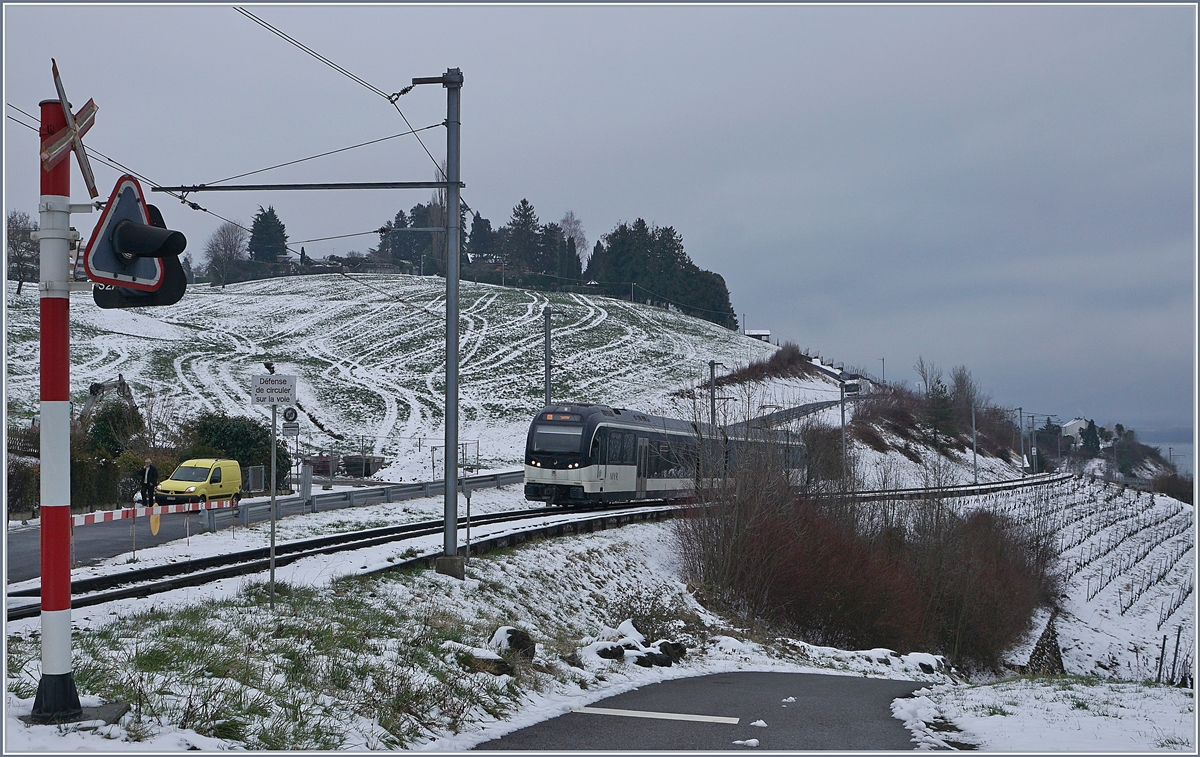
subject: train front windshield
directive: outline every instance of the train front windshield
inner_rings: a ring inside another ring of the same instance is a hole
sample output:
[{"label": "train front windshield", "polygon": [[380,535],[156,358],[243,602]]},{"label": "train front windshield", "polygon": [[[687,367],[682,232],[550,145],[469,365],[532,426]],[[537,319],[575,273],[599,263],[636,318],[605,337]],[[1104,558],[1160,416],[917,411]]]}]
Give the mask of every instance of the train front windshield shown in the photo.
[{"label": "train front windshield", "polygon": [[541,453],[569,453],[580,454],[583,426],[575,426],[536,424],[534,430],[533,451]]}]

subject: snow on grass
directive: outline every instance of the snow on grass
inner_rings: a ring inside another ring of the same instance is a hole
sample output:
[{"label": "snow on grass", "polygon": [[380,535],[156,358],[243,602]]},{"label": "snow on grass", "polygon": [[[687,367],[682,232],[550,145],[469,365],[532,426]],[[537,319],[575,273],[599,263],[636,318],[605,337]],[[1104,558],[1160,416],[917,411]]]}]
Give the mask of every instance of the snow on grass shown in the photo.
[{"label": "snow on grass", "polygon": [[[1084,478],[1078,478],[1046,487],[961,499],[954,505],[964,511],[987,507],[1052,536],[1065,580],[1055,624],[1067,676],[1012,679],[975,685],[938,685],[893,702],[893,714],[912,731],[919,748],[975,748],[1010,751],[1116,751],[1163,750],[1195,751],[1194,691],[1155,684],[1163,635],[1181,629],[1180,667],[1189,669],[1193,666],[1195,541],[1194,508],[1174,500]],[[1030,637],[1007,654],[1009,663],[1023,666],[1051,615],[1048,609],[1039,612]],[[1167,646],[1163,677],[1167,676],[1175,657],[1171,643]]]},{"label": "snow on grass", "polygon": [[1058,751],[1097,752],[1124,752],[1166,750],[1195,752],[1195,705],[1193,691],[1171,687],[1070,676],[1053,678],[1018,679],[977,686],[946,684],[921,689],[913,697],[893,700],[893,715],[906,723],[920,749],[976,747],[987,750],[1040,753]]},{"label": "snow on grass", "polygon": [[[1067,673],[1137,681],[1154,680],[1164,635],[1169,635],[1166,665],[1170,666],[1176,629],[1181,629],[1180,661],[1195,659],[1191,642],[1194,636],[1195,508],[1163,495],[1154,495],[1086,478],[1075,478],[1054,485],[948,501],[964,512],[981,508],[994,510],[1049,536],[1059,555],[1058,568],[1064,579],[1055,626]],[[1029,638],[1008,654],[1012,664],[1024,664],[1050,613],[1043,612]]]},{"label": "snow on grass", "polygon": [[[397,571],[373,577],[337,576],[334,570],[281,571],[276,611],[270,612],[262,576],[76,611],[76,682],[84,696],[142,703],[141,720],[133,712],[107,732],[71,731],[71,749],[124,749],[123,739],[139,739],[146,748],[172,749],[185,742],[210,748],[215,738],[226,748],[293,749],[463,748],[597,700],[656,681],[734,670],[787,670],[876,676],[942,683],[948,676],[920,668],[933,655],[897,655],[885,649],[856,652],[817,647],[788,639],[754,640],[700,606],[680,579],[670,524],[640,524],[584,536],[548,540],[470,560],[462,582],[424,570]],[[27,711],[40,673],[36,619],[8,624],[7,747],[63,749],[59,730],[26,726],[14,718]],[[650,668],[579,653],[585,647],[634,618],[643,627],[625,629],[684,642],[689,651],[680,665]],[[525,628],[537,642],[537,656],[530,664],[508,655],[515,672],[499,676],[479,671],[469,662],[502,625]],[[383,564],[387,547],[360,550],[351,564]]]},{"label": "snow on grass", "polygon": [[[85,696],[148,700],[157,708],[98,731],[29,728],[12,719],[28,710],[38,675],[37,619],[9,623],[8,747],[110,749],[114,746],[165,751],[190,745],[261,748],[391,748],[460,749],[650,682],[730,670],[788,670],[880,676],[943,683],[952,679],[934,655],[877,650],[845,651],[783,638],[751,638],[698,605],[679,578],[669,524],[646,524],[575,538],[548,540],[470,561],[466,583],[421,570],[358,578],[404,555],[439,553],[441,534],[417,542],[304,560],[280,570],[279,612],[268,613],[262,577],[232,579],[146,598],[75,610],[77,677]],[[1124,681],[1152,678],[1162,603],[1190,579],[1194,559],[1192,507],[1081,478],[1041,488],[943,501],[965,511],[985,506],[1052,534],[1069,574],[1057,623],[1068,672],[1109,678],[1023,679],[973,686],[934,686],[916,698],[898,700],[893,709],[923,746],[978,745],[993,749],[1047,749],[1051,743],[1077,749],[1191,749],[1191,699],[1179,690]],[[279,521],[280,540],[440,516],[442,502],[431,498],[330,511]],[[648,669],[588,653],[591,647],[634,636],[682,639],[690,651],[680,666]],[[539,644],[537,658],[506,677],[471,671],[466,658],[484,658],[497,627],[525,627]],[[265,523],[251,528],[193,537],[191,550],[179,542],[138,552],[145,564],[261,546],[268,542]],[[473,514],[528,507],[516,486],[474,493]],[[1168,615],[1162,628],[1185,625],[1183,658],[1191,635],[1192,602],[1184,602]],[[406,703],[405,716],[390,720],[371,708],[381,701]],[[1008,657],[1021,665],[1049,613],[1042,615],[1029,642]],[[1089,587],[1088,576],[1104,574],[1106,564],[1118,573],[1103,588]],[[1126,608],[1122,598],[1140,574],[1144,591]],[[123,570],[126,556],[94,568],[97,573]],[[348,671],[361,692],[352,696],[338,670]],[[300,713],[311,727],[302,729],[282,713]]]},{"label": "snow on grass", "polygon": [[[72,398],[81,404],[91,383],[124,374],[140,403],[151,393],[189,414],[206,409],[269,419],[269,411],[250,406],[249,381],[271,361],[279,373],[297,374],[302,426],[301,449],[384,455],[390,464],[376,478],[392,481],[433,478],[440,463],[430,455],[430,441],[441,443],[444,371],[444,279],[405,275],[363,275],[350,279],[339,276],[302,276],[241,283],[222,288],[194,287],[178,305],[129,311],[98,311],[87,292],[72,294]],[[542,306],[554,306],[555,398],[612,404],[654,412],[672,405],[669,393],[704,379],[710,358],[734,366],[773,354],[775,347],[707,322],[650,306],[587,295],[550,293],[461,282],[460,440],[478,441],[479,462],[486,468],[520,465],[527,425],[543,401]],[[28,418],[37,412],[37,298],[34,289],[18,298],[13,287],[8,292],[8,411],[13,417]],[[320,432],[315,420],[344,440]]]}]

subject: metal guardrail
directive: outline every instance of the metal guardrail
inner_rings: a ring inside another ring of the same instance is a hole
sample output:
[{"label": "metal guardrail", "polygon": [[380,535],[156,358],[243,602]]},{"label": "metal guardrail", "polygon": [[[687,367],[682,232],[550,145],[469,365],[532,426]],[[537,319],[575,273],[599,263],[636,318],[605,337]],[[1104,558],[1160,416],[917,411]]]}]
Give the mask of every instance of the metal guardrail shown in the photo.
[{"label": "metal guardrail", "polygon": [[[408,484],[398,484],[355,490],[315,494],[308,501],[296,496],[275,499],[276,519],[287,514],[300,514],[314,512],[334,506],[356,507],[371,504],[388,503],[435,496],[443,490],[444,481],[427,481]],[[238,519],[242,525],[249,525],[251,514],[270,513],[270,501],[250,504],[244,502],[232,510],[205,510],[205,525],[208,531],[215,531],[219,521]],[[459,490],[465,492],[520,483],[524,482],[524,470],[519,470],[459,478]]]},{"label": "metal guardrail", "polygon": [[930,497],[942,497],[947,498],[973,496],[1067,481],[1073,478],[1073,474],[1036,474],[1020,479],[1013,479],[988,483],[955,485],[944,487],[918,488],[853,492],[844,495],[838,494],[823,495],[828,497],[846,496],[857,501],[872,501],[884,499],[922,499]]}]

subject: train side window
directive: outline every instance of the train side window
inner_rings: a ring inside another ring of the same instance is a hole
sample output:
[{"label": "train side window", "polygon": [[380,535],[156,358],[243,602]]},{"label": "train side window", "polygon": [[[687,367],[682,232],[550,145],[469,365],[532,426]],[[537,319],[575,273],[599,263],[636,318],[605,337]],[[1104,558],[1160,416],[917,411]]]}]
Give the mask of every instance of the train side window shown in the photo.
[{"label": "train side window", "polygon": [[622,463],[626,465],[636,465],[636,435],[632,432],[624,432],[623,435]]}]

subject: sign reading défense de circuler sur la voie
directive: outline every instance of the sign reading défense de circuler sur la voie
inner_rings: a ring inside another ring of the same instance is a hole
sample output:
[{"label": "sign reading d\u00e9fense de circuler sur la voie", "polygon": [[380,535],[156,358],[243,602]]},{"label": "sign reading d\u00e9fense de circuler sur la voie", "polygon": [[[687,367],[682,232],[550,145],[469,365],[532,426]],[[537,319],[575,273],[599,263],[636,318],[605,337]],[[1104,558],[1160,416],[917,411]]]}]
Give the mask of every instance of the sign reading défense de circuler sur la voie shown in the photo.
[{"label": "sign reading d\u00e9fense de circuler sur la voie", "polygon": [[267,375],[253,375],[251,389],[252,403],[256,405],[279,405],[288,406],[296,404],[296,376],[269,374]]}]

